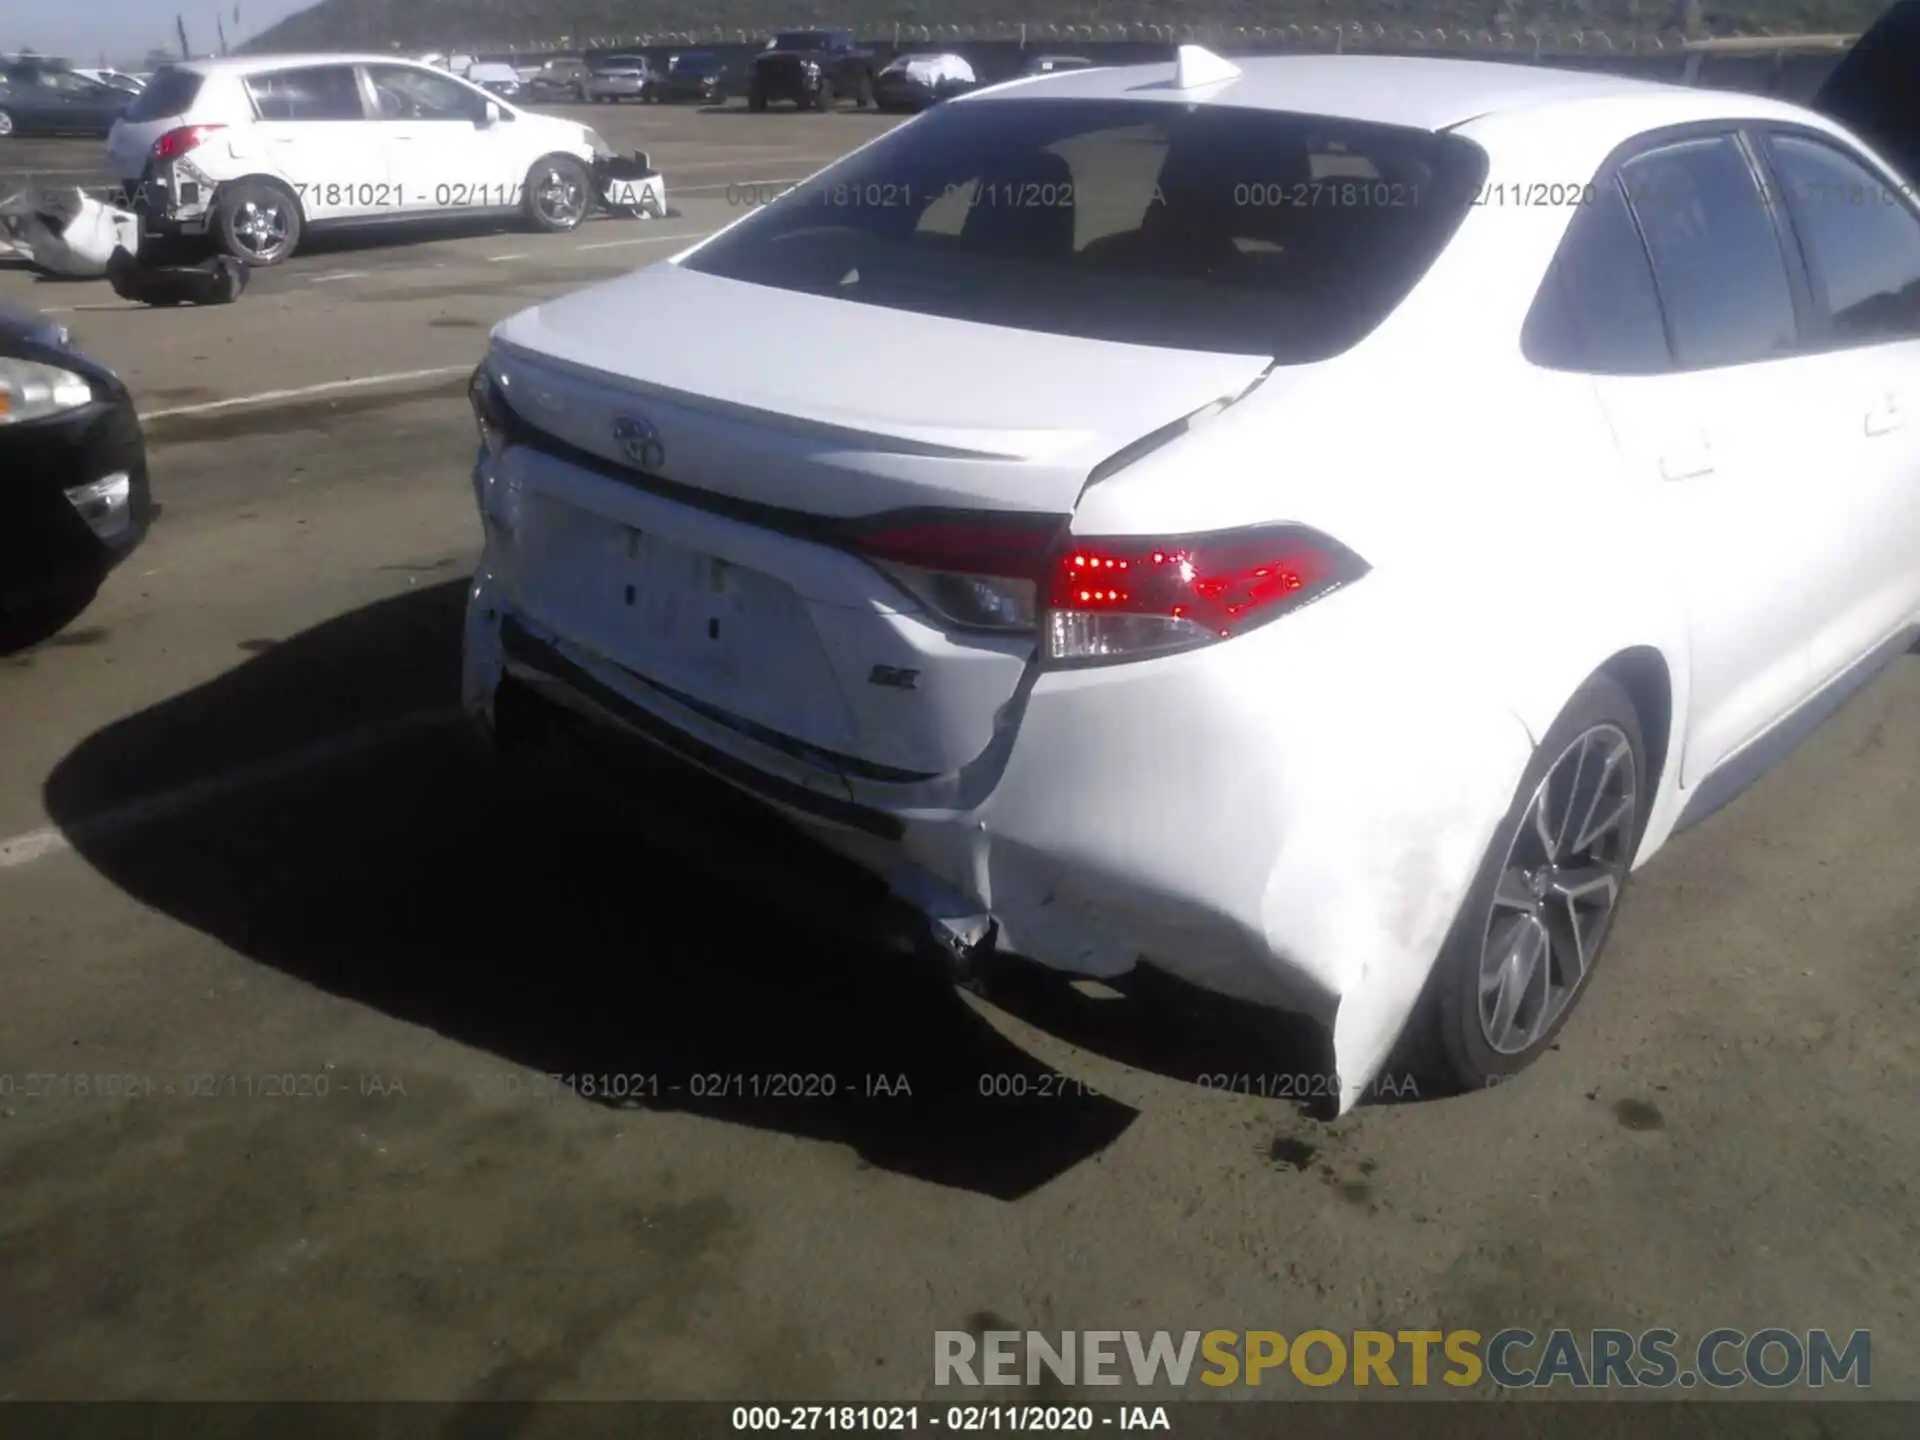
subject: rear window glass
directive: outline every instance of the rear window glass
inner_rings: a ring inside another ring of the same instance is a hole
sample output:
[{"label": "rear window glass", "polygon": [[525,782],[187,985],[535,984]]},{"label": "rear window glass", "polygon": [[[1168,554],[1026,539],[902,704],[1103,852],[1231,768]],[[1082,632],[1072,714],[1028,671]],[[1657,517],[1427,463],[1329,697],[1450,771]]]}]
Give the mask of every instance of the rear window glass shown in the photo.
[{"label": "rear window glass", "polygon": [[175,68],[163,68],[154,73],[144,89],[136,95],[125,113],[125,118],[136,122],[167,118],[185,113],[194,103],[202,84],[202,77],[194,72]]},{"label": "rear window glass", "polygon": [[349,65],[301,68],[256,75],[246,83],[262,120],[307,121],[357,120],[365,118],[366,113],[355,72]]},{"label": "rear window glass", "polygon": [[686,268],[726,278],[912,312],[1075,336],[1309,361],[1337,354],[1367,334],[1405,297],[1451,238],[1487,169],[1484,151],[1457,136],[1223,106],[1186,107],[1154,102],[1021,99],[936,108],[797,188],[686,259]]}]

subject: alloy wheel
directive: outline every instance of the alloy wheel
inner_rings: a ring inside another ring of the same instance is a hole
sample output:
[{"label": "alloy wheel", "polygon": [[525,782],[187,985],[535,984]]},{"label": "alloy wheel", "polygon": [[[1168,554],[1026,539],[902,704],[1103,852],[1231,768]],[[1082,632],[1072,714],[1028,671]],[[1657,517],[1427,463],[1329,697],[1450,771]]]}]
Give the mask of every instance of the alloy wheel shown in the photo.
[{"label": "alloy wheel", "polygon": [[0,110],[0,139],[13,135],[14,123],[11,116],[5,110]]},{"label": "alloy wheel", "polygon": [[230,229],[239,248],[245,252],[245,258],[257,263],[265,264],[277,259],[287,246],[291,229],[290,220],[282,205],[273,201],[246,200],[236,211]]},{"label": "alloy wheel", "polygon": [[1506,855],[1496,886],[1479,966],[1478,1007],[1482,1035],[1493,1050],[1507,1056],[1522,1054],[1546,1036],[1573,1000],[1606,939],[1631,861],[1641,803],[1633,744],[1618,726],[1602,723],[1583,732],[1558,756],[1536,789]]},{"label": "alloy wheel", "polygon": [[584,187],[555,168],[543,173],[535,189],[534,203],[543,219],[557,226],[564,227],[577,223],[584,216],[586,205],[586,193]]}]

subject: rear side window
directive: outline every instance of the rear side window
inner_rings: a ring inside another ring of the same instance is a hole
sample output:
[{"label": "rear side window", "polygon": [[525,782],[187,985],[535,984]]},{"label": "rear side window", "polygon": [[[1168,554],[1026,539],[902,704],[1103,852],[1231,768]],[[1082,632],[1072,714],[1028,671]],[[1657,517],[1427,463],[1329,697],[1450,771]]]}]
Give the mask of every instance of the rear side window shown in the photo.
[{"label": "rear side window", "polygon": [[304,121],[358,120],[366,117],[356,74],[352,66],[318,66],[264,73],[250,78],[246,85],[263,120]]},{"label": "rear side window", "polygon": [[721,277],[899,310],[1085,338],[1312,361],[1339,353],[1363,337],[1400,303],[1451,239],[1486,173],[1486,153],[1458,136],[1319,117],[1219,106],[1181,106],[1145,101],[1022,98],[934,108],[757,212],[682,262],[688,268]]},{"label": "rear side window", "polygon": [[1677,361],[1687,369],[1750,363],[1791,353],[1799,341],[1791,287],[1774,223],[1744,153],[1732,135],[1675,144],[1635,157],[1622,168],[1622,179],[1647,246]]},{"label": "rear side window", "polygon": [[1885,180],[1833,146],[1807,138],[1781,134],[1770,137],[1769,147],[1781,190],[1805,254],[1815,292],[1827,310],[1836,339],[1858,344],[1910,337],[1920,333],[1920,218]]},{"label": "rear side window", "polygon": [[164,67],[154,73],[144,89],[135,96],[125,113],[125,118],[136,123],[183,115],[193,106],[201,90],[203,77],[191,71],[170,67]]},{"label": "rear side window", "polygon": [[1671,369],[1673,361],[1647,252],[1618,181],[1610,178],[1595,188],[1593,203],[1578,208],[1525,323],[1521,346],[1528,359],[1546,368],[1609,375],[1647,375]]}]

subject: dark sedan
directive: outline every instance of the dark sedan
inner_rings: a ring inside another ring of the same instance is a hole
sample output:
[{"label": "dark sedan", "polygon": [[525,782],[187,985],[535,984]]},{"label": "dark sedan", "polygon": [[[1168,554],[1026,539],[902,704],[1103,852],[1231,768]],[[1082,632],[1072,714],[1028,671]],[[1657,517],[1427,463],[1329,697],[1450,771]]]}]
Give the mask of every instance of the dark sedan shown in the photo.
[{"label": "dark sedan", "polygon": [[64,69],[41,65],[16,63],[0,67],[0,138],[35,135],[64,135],[106,138],[115,122],[136,97],[129,92],[100,83]]},{"label": "dark sedan", "polygon": [[649,79],[643,98],[660,103],[688,103],[723,104],[727,98],[725,65],[720,56],[711,52],[692,51],[672,56],[665,72],[655,72]]},{"label": "dark sedan", "polygon": [[140,543],[148,528],[152,512],[144,438],[131,396],[112,370],[73,347],[64,329],[40,317],[0,306],[0,636],[14,637],[60,624],[83,609],[108,574]]}]

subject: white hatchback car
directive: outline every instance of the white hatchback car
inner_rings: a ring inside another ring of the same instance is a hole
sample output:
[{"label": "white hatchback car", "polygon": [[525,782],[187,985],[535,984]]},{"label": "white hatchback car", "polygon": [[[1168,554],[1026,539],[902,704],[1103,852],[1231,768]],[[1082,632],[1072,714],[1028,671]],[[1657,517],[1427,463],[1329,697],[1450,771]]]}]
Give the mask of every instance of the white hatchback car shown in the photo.
[{"label": "white hatchback car", "polygon": [[[1916,154],[1918,135],[1884,130],[1883,153],[1815,111],[1763,98],[1516,65],[1389,57],[1220,58],[1184,47],[1176,64],[1057,73],[982,90],[927,111],[680,256],[507,319],[475,376],[476,493],[487,536],[465,632],[465,704],[507,746],[578,716],[680,754],[884,877],[963,962],[995,946],[1081,976],[1114,977],[1143,959],[1209,990],[1313,1014],[1331,1031],[1327,1093],[1352,1106],[1401,1042],[1447,1083],[1471,1089],[1514,1073],[1549,1047],[1600,958],[1630,871],[1742,788],[1920,635],[1920,318],[1920,210],[1883,154]],[[1880,95],[1833,92],[1863,127],[1899,115],[1911,57]]]},{"label": "white hatchback car", "polygon": [[134,101],[108,138],[109,162],[152,234],[210,235],[224,250],[251,265],[275,265],[293,253],[305,233],[328,228],[457,216],[524,220],[543,230],[567,231],[581,224],[595,204],[593,162],[614,153],[594,131],[575,122],[531,113],[437,67],[392,57],[321,55],[195,61],[164,67]]}]

